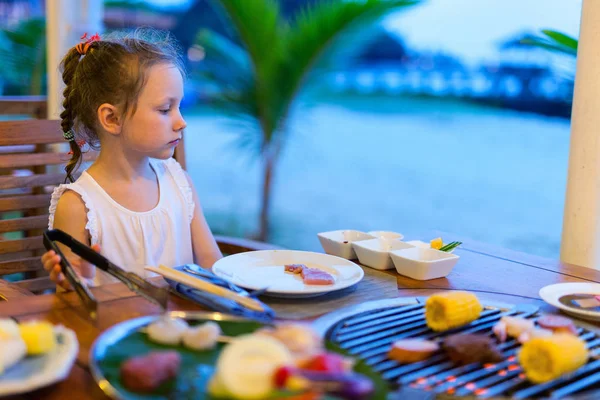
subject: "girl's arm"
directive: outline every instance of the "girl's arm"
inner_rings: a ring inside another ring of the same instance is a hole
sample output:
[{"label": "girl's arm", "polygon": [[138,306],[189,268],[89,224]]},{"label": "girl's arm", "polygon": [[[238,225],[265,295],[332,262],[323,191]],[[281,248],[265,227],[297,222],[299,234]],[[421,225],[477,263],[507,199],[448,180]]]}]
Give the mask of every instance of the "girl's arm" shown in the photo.
[{"label": "girl's arm", "polygon": [[186,176],[187,178],[193,193],[193,200],[195,205],[194,210],[194,215],[191,223],[192,245],[195,263],[205,268],[211,268],[216,261],[223,257],[214,237],[207,223],[195,188],[189,176],[186,171]]},{"label": "girl's arm", "polygon": [[[75,239],[89,246],[90,242],[89,232],[85,228],[87,221],[87,211],[84,202],[78,194],[72,191],[66,191],[60,198],[57,205],[54,217],[54,228],[59,229],[70,235]],[[42,256],[42,260],[44,267],[50,274],[50,278],[56,283],[65,288],[69,286],[63,275],[60,271],[60,257],[52,251],[48,251]],[[69,248],[61,244],[58,244],[64,255],[83,278],[92,279],[95,275],[95,266],[81,260],[77,255],[73,254]],[[94,250],[98,251],[99,249],[96,245]]]}]

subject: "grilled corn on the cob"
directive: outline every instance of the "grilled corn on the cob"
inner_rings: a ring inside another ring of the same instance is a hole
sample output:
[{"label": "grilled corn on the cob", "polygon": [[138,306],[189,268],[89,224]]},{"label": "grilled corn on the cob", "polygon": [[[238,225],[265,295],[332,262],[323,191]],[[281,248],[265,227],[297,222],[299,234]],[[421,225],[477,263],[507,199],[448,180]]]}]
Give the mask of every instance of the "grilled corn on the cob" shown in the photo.
[{"label": "grilled corn on the cob", "polygon": [[454,291],[435,294],[429,297],[426,302],[426,306],[425,315],[427,324],[433,331],[443,331],[461,326],[469,323],[478,318],[482,310],[482,306],[475,294],[469,292],[459,291]]},{"label": "grilled corn on the cob", "polygon": [[583,340],[576,336],[568,334],[557,334],[552,336],[536,338],[529,341],[524,344],[519,354],[518,359],[528,379],[532,382],[537,384],[555,379],[567,373],[574,371],[586,363],[588,358],[588,352],[586,344]]}]

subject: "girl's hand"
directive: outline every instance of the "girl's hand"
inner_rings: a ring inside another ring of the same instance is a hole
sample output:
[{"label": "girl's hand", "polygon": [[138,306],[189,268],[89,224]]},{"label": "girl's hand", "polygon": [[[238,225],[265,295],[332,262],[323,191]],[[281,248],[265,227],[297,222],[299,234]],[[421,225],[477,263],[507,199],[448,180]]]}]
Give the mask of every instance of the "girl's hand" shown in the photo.
[{"label": "girl's hand", "polygon": [[[50,279],[58,285],[67,290],[72,290],[71,286],[62,273],[60,263],[61,257],[51,250],[45,253],[44,253],[41,259],[44,269],[50,273]],[[69,260],[75,271],[80,276],[89,277],[94,275],[94,265],[84,260],[77,256],[73,256]],[[100,245],[93,245],[92,249],[99,253],[100,250]]]}]

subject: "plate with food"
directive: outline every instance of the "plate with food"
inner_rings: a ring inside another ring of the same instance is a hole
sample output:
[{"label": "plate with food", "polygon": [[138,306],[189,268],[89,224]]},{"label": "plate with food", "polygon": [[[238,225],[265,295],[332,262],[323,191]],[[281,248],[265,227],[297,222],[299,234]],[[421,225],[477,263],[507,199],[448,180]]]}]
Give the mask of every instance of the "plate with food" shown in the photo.
[{"label": "plate with food", "polygon": [[271,325],[218,313],[196,313],[174,312],[160,316],[149,316],[126,321],[107,330],[98,338],[91,349],[90,366],[93,376],[105,393],[113,397],[128,400],[186,398],[201,399],[345,399],[384,399],[387,392],[387,385],[365,364],[327,346],[308,324],[286,323]]},{"label": "plate with food", "polygon": [[566,313],[579,318],[592,321],[600,321],[600,284],[587,282],[576,282],[572,283],[563,283],[548,285],[539,290],[539,294],[542,299],[549,304],[560,309]]},{"label": "plate with food", "polygon": [[314,297],[353,286],[362,280],[364,276],[363,268],[353,262],[340,257],[315,252],[286,250],[263,250],[236,254],[218,260],[212,267],[214,274],[229,281],[238,286],[248,289],[257,290],[267,288],[265,295],[275,297]]},{"label": "plate with food", "polygon": [[43,321],[31,321],[18,323],[11,319],[0,319],[0,396],[16,395],[26,393],[60,381],[67,377],[76,359],[79,347],[76,335],[73,331],[62,326]]}]

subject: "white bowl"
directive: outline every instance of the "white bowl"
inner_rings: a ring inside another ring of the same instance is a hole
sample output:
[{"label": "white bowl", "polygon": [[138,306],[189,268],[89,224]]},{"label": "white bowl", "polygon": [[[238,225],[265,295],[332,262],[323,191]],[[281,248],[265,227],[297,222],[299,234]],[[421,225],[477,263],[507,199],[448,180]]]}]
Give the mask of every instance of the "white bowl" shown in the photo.
[{"label": "white bowl", "polygon": [[418,280],[428,280],[444,277],[448,276],[459,259],[458,255],[429,248],[423,248],[416,247],[407,249],[391,251],[390,256],[399,274]]},{"label": "white bowl", "polygon": [[410,241],[405,242],[408,243],[414,246],[414,247],[425,248],[431,248],[431,244],[420,240],[412,240]]},{"label": "white bowl", "polygon": [[390,257],[390,251],[412,248],[415,246],[398,240],[391,240],[376,238],[372,239],[355,242],[352,245],[360,263],[364,265],[375,269],[382,270],[393,269],[394,267],[393,263]]},{"label": "white bowl", "polygon": [[[410,241],[405,242],[413,245],[413,246],[421,248],[430,248],[431,250],[431,245],[430,243],[419,240],[413,240],[411,241]],[[458,247],[455,247],[455,248],[448,252],[449,253],[453,253],[456,249]],[[443,244],[446,245],[447,243]]]},{"label": "white bowl", "polygon": [[338,256],[349,260],[356,259],[356,254],[351,243],[362,240],[372,239],[375,237],[364,232],[353,230],[338,230],[336,231],[332,231],[319,233],[318,236],[320,242],[324,250],[328,254]]},{"label": "white bowl", "polygon": [[401,234],[396,232],[388,231],[369,231],[367,233],[377,238],[383,239],[394,240],[402,240],[405,236]]}]

